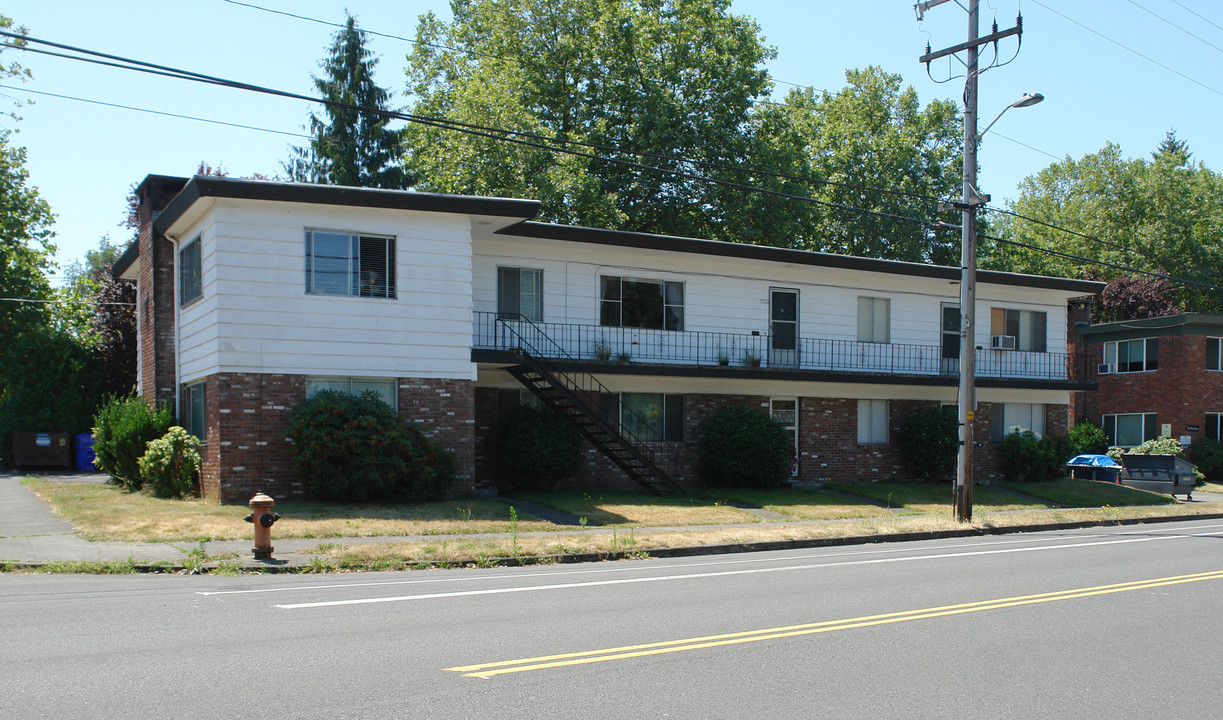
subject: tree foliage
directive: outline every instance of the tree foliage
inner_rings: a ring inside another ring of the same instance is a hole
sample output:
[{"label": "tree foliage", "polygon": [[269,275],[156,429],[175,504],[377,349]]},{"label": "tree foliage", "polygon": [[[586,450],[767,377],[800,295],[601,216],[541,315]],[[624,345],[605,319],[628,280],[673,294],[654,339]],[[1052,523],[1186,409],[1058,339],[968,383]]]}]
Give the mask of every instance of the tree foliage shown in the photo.
[{"label": "tree foliage", "polygon": [[1109,322],[1159,317],[1175,314],[1179,311],[1177,300],[1177,287],[1163,276],[1155,277],[1144,276],[1135,278],[1121,277],[1111,280],[1100,295],[1095,299],[1092,309],[1092,318],[1094,322]]},{"label": "tree foliage", "polygon": [[312,139],[308,148],[294,148],[294,158],[283,166],[292,181],[379,188],[402,188],[408,184],[400,163],[400,132],[388,127],[386,117],[376,112],[360,111],[356,106],[387,111],[390,93],[374,82],[373,75],[377,60],[365,46],[365,38],[353,17],[348,16],[345,26],[335,34],[327,59],[322,60],[323,77],[312,77],[315,88],[325,100],[346,105],[325,104],[322,114],[311,113],[309,122]]},{"label": "tree foliage", "polygon": [[[1067,158],[1022,181],[1019,198],[1008,204],[1008,210],[1030,219],[1005,215],[998,219],[998,232],[1005,239],[1060,252],[1072,257],[1063,257],[1003,244],[993,248],[983,265],[996,269],[1083,278],[1092,266],[1079,258],[1183,278],[1209,285],[1223,285],[1223,245],[1217,241],[1223,231],[1223,177],[1193,160],[1187,144],[1170,132],[1149,159],[1124,157],[1120,147],[1112,143],[1078,160]],[[1182,310],[1208,312],[1223,311],[1223,293],[1202,286],[1182,285],[1179,295]],[[1106,280],[1130,273],[1106,266],[1096,271]],[[1064,228],[1073,233],[1060,231],[1048,225]]]}]

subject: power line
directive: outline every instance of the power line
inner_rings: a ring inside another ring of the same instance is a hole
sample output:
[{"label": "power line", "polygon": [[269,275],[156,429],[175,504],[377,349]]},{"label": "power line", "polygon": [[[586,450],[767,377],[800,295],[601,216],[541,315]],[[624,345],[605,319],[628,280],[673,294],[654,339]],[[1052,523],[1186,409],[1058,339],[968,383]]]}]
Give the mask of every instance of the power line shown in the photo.
[{"label": "power line", "polygon": [[1223,91],[1204,83],[1174,69],[1089,27],[1048,6],[1039,0],[1030,0],[1036,4],[1089,32],[1139,57],[1203,88],[1219,95],[1223,95]]},{"label": "power line", "polygon": [[1127,0],[1130,4],[1135,6],[1169,25],[1187,35],[1194,38],[1216,50],[1223,52],[1223,48],[1197,35],[1149,9],[1132,0]]},{"label": "power line", "polygon": [[1223,30],[1223,27],[1205,17],[1183,4],[1177,0],[1172,0],[1170,1],[1207,23],[1218,29]]},{"label": "power line", "polygon": [[[514,137],[525,133],[358,105],[245,83],[87,49],[0,30],[0,35],[68,50],[94,57],[82,57],[30,48],[26,45],[7,44],[6,46],[76,60],[163,76],[327,105],[459,132],[471,135],[618,165],[642,171],[667,174],[679,178],[711,183],[731,188],[826,206],[852,212],[921,225],[935,229],[951,228],[947,223],[864,209],[841,203],[820,200],[806,196],[758,187],[684,171],[653,166],[629,160],[607,157]],[[562,145],[581,145],[560,138]],[[875,190],[871,188],[858,187],[863,190]],[[612,148],[616,152],[626,152]]]}]

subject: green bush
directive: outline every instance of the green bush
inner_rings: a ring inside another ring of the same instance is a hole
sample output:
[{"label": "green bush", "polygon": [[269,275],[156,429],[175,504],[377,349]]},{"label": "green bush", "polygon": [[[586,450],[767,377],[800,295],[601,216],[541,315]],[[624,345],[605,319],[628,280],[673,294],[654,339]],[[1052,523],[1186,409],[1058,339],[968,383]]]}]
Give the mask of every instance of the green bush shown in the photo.
[{"label": "green bush", "polygon": [[289,423],[288,434],[294,445],[293,460],[295,473],[316,497],[334,501],[368,502],[390,501],[421,502],[444,498],[453,483],[457,466],[453,453],[429,443],[420,429],[404,420],[391,408],[371,393],[355,396],[327,391],[297,406]]},{"label": "green bush", "polygon": [[911,470],[922,479],[944,479],[955,473],[959,444],[959,431],[955,407],[934,405],[925,407],[914,413],[901,429],[897,439],[900,450]]},{"label": "green bush", "polygon": [[139,489],[142,484],[140,460],[146,452],[148,443],[163,436],[173,423],[173,416],[166,406],[154,412],[143,398],[135,396],[109,398],[95,415],[93,426],[95,466],[110,475],[111,482],[133,489]]},{"label": "green bush", "polygon": [[1101,427],[1085,420],[1070,428],[1068,437],[1074,449],[1074,455],[1087,454],[1105,454],[1108,448],[1108,438],[1106,433]]},{"label": "green bush", "polygon": [[1196,466],[1207,482],[1216,483],[1223,483],[1223,443],[1209,438],[1200,438],[1192,444],[1192,458]]},{"label": "green bush", "polygon": [[163,437],[150,441],[147,445],[147,452],[138,460],[144,486],[157,497],[172,498],[182,498],[197,494],[198,476],[201,460],[198,450],[199,440],[180,426],[172,426]]},{"label": "green bush", "polygon": [[582,466],[581,436],[571,423],[547,407],[520,405],[508,414],[502,432],[502,457],[510,477],[511,485],[503,489],[530,492],[555,490],[562,481],[574,475]]},{"label": "green bush", "polygon": [[701,441],[700,456],[703,480],[712,487],[763,488],[782,486],[791,476],[795,451],[789,434],[783,426],[767,414],[757,409],[737,405],[726,407],[711,416],[704,424]]},{"label": "green bush", "polygon": [[1146,441],[1134,448],[1110,447],[1106,453],[1120,464],[1122,454],[1169,455],[1182,455],[1184,449],[1177,440],[1167,436],[1162,436],[1156,439]]},{"label": "green bush", "polygon": [[1033,482],[1055,480],[1065,476],[1065,463],[1077,454],[1072,442],[1067,436],[1053,435],[1038,437],[1029,430],[1010,434],[1005,437],[1000,448],[1003,461],[1003,470],[1007,480]]}]

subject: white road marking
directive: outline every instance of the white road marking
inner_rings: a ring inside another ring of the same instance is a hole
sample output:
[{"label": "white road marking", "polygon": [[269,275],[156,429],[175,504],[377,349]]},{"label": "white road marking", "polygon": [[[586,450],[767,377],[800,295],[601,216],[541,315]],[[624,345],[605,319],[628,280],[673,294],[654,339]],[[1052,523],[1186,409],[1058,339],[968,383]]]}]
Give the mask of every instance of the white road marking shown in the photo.
[{"label": "white road marking", "polygon": [[1139,543],[1219,535],[1223,533],[1196,533],[1191,535],[1181,534],[1151,536],[1147,537],[1018,548],[1011,548],[889,558],[882,558],[768,568],[745,569],[675,575],[617,579],[560,584],[498,588],[437,593],[275,605],[282,609],[297,609],[344,606],[486,595],[549,591],[566,589],[672,581],[743,575],[747,575],[865,565],[907,562],[1066,549],[1084,547]]}]

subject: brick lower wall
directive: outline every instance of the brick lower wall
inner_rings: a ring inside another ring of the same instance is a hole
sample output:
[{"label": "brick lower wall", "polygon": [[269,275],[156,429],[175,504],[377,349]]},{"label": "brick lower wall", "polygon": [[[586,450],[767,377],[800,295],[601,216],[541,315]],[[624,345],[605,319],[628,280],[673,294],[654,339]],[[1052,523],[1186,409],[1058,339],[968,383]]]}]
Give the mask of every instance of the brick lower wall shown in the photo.
[{"label": "brick lower wall", "polygon": [[[201,489],[206,498],[224,503],[244,504],[257,492],[263,491],[279,501],[307,499],[307,490],[292,472],[292,443],[285,437],[292,410],[306,398],[305,375],[224,373],[206,377],[206,437],[202,447]],[[433,442],[454,450],[460,464],[453,494],[470,494],[474,487],[474,387],[470,381],[441,380],[408,378],[399,380],[399,412],[420,425]]]}]

